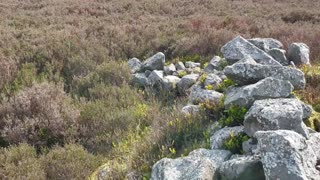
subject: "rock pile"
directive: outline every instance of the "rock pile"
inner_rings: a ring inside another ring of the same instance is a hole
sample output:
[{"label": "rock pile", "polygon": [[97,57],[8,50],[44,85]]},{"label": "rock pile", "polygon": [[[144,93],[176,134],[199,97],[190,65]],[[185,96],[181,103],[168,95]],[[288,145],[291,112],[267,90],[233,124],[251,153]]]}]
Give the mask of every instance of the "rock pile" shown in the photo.
[{"label": "rock pile", "polygon": [[[292,95],[293,90],[302,90],[306,84],[303,72],[287,65],[294,64],[299,65],[304,64],[309,65],[309,49],[304,43],[293,43],[289,48],[287,56],[281,42],[270,38],[258,38],[246,40],[239,35],[221,48],[224,58],[214,57],[204,69],[200,70],[200,64],[190,62],[165,65],[165,56],[160,52],[143,62],[135,58],[129,60],[129,64],[133,77],[133,81],[137,86],[158,88],[182,95],[189,95],[189,104],[182,109],[182,113],[193,114],[199,111],[198,103],[209,102],[219,102],[224,96],[221,92],[214,91],[227,78],[238,84],[230,87],[224,92],[225,97],[224,104],[226,108],[235,105],[249,109],[245,116],[243,126],[231,127],[225,127],[215,132],[210,139],[211,143],[211,150],[199,149],[192,152],[186,157],[174,159],[165,158],[157,162],[152,168],[152,179],[156,180],[161,179],[171,180],[176,179],[225,179],[229,180],[248,179],[278,179],[282,180],[293,179],[320,179],[319,165],[320,161],[320,134],[306,127],[303,121],[311,116],[312,108],[299,100]],[[234,155],[229,151],[222,149],[222,143],[232,135],[244,133],[251,138],[242,144],[245,155]]]}]

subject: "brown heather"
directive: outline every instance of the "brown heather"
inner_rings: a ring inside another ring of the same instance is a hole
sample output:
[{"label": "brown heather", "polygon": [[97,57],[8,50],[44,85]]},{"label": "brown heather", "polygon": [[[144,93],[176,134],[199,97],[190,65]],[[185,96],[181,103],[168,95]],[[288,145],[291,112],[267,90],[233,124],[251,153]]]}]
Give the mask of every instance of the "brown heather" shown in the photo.
[{"label": "brown heather", "polygon": [[[111,179],[135,179],[149,178],[152,164],[163,157],[177,157],[185,155],[194,148],[208,146],[208,134],[207,127],[211,120],[201,117],[183,117],[178,113],[182,104],[187,103],[185,98],[174,99],[162,93],[157,97],[129,86],[130,75],[126,62],[128,58],[137,57],[143,60],[158,51],[164,52],[168,61],[184,60],[207,61],[215,55],[220,55],[220,47],[236,35],[241,35],[247,38],[256,37],[269,37],[279,39],[286,47],[293,42],[305,42],[311,49],[311,62],[316,65],[320,59],[320,1],[316,0],[53,0],[0,0],[0,166],[0,179],[84,179],[97,172],[99,166],[104,164],[109,167]],[[308,84],[305,92],[296,92],[300,98],[312,104],[316,110],[320,112],[319,85],[319,68],[305,69]],[[315,126],[320,127],[319,114],[312,122]]]}]

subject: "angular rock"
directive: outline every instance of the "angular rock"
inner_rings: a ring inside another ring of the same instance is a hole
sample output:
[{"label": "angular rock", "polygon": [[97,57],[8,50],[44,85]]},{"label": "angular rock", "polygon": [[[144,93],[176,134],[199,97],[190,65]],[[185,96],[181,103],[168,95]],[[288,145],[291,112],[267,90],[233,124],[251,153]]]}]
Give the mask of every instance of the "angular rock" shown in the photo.
[{"label": "angular rock", "polygon": [[232,87],[226,90],[226,97],[224,103],[225,107],[228,108],[233,104],[234,105],[242,107],[250,108],[254,101],[263,99],[276,98],[281,98],[288,97],[291,93],[293,91],[293,87],[289,81],[286,81],[277,79],[270,77],[268,77],[254,84],[240,87]]},{"label": "angular rock", "polygon": [[152,171],[151,180],[177,180],[194,179],[198,179],[209,180],[217,178],[217,172],[216,172],[218,168],[224,161],[229,159],[231,155],[231,152],[223,150],[211,150],[199,149],[194,151],[193,151],[186,157],[179,158],[175,159],[171,159],[167,158],[162,159],[153,165]]},{"label": "angular rock", "polygon": [[237,37],[230,41],[225,45],[221,48],[221,51],[228,62],[228,63],[232,64],[242,59],[247,56],[251,56],[257,63],[268,65],[277,65],[281,66],[282,65],[275,60],[269,55],[265,52],[258,48],[254,45],[245,39],[240,36],[237,36]]},{"label": "angular rock", "polygon": [[270,49],[267,53],[270,55],[277,61],[282,65],[284,66],[288,66],[289,64],[289,62],[285,55],[286,51],[282,49],[272,48],[274,49]]},{"label": "angular rock", "polygon": [[192,87],[190,96],[189,97],[189,102],[193,104],[196,104],[208,102],[212,103],[219,104],[222,99],[225,96],[221,93],[217,92],[213,90],[210,90],[202,89],[200,85],[196,85]]},{"label": "angular rock", "polygon": [[146,77],[150,77],[148,76],[150,75],[152,71],[148,70],[146,70],[145,73]]},{"label": "angular rock", "polygon": [[204,72],[209,73],[213,73],[214,70],[218,70],[219,71],[223,70],[225,65],[227,65],[227,64],[226,60],[218,56],[214,56],[210,61],[206,67],[204,68]]},{"label": "angular rock", "polygon": [[254,102],[254,103],[245,116],[244,125],[244,130],[246,134],[252,137],[257,131],[276,130],[291,130],[296,132],[307,138],[308,138],[308,131],[306,127],[303,122],[304,113],[303,102],[296,99],[286,99],[282,98],[280,99],[274,99],[258,100]]},{"label": "angular rock", "polygon": [[200,74],[201,72],[201,68],[199,67],[196,67],[192,68],[186,68],[185,71],[189,74]]},{"label": "angular rock", "polygon": [[240,60],[233,64],[258,64],[254,59],[249,56],[245,56],[244,58]]},{"label": "angular rock", "polygon": [[212,74],[208,74],[206,77],[206,80],[204,82],[204,86],[206,86],[210,85],[214,88],[212,89],[216,89],[218,86],[222,81],[222,80],[218,75],[211,73]]},{"label": "angular rock", "polygon": [[176,89],[177,83],[181,80],[180,78],[175,76],[169,75],[170,76],[166,76],[163,78],[164,88],[164,89],[168,91],[172,91]]},{"label": "angular rock", "polygon": [[317,161],[320,161],[320,133],[312,133],[307,141],[307,144],[312,148],[315,153]]},{"label": "angular rock", "polygon": [[242,145],[243,152],[246,154],[255,154],[257,146],[257,144],[252,138],[248,140],[243,142]]},{"label": "angular rock", "polygon": [[282,80],[288,80],[293,85],[295,89],[304,89],[306,82],[303,72],[297,69],[285,66],[269,66],[257,64],[239,63],[237,63],[231,66],[227,66],[224,70],[225,75],[230,79],[237,83],[239,86],[255,83],[262,79],[269,77],[271,77]]},{"label": "angular rock", "polygon": [[148,85],[148,79],[144,73],[135,73],[137,74],[133,74],[132,81],[132,82],[135,86],[143,88]]},{"label": "angular rock", "polygon": [[302,64],[310,65],[310,61],[309,57],[310,51],[309,47],[306,44],[302,43],[293,43],[289,46],[288,51],[288,58],[289,60],[294,62],[295,65],[304,65]]},{"label": "angular rock", "polygon": [[197,114],[200,110],[199,106],[197,105],[186,105],[188,106],[184,106],[181,111],[183,114],[188,115],[192,115]]},{"label": "angular rock", "polygon": [[196,82],[199,77],[199,75],[197,74],[189,74],[191,75],[187,75],[183,76],[179,82],[180,83],[177,83],[178,92],[183,95],[186,94],[187,89],[189,89],[192,85],[196,83]]},{"label": "angular rock", "polygon": [[142,64],[140,60],[136,58],[133,58],[129,60],[128,63],[129,68],[132,74],[133,73],[139,72],[141,71],[143,66],[142,65]]},{"label": "angular rock", "polygon": [[165,63],[165,55],[163,53],[159,52],[157,53],[151,57],[146,60],[143,64],[144,68],[144,70],[163,70]]},{"label": "angular rock", "polygon": [[186,67],[185,66],[183,63],[184,62],[179,62],[175,64],[176,70],[185,70]]},{"label": "angular rock", "polygon": [[316,158],[315,154],[312,149],[308,146],[304,137],[297,133],[293,131],[285,130],[278,130],[276,131],[258,131],[255,135],[258,141],[258,150],[261,157],[261,162],[262,162],[266,179],[297,180],[315,179],[320,179],[319,172],[315,169],[316,163]]},{"label": "angular rock", "polygon": [[237,136],[238,134],[243,132],[243,126],[237,126],[235,127],[225,127],[215,132],[210,138],[210,143],[211,149],[222,149],[223,143],[225,141],[229,139],[232,135]]},{"label": "angular rock", "polygon": [[223,162],[219,169],[219,174],[221,179],[232,180],[263,180],[265,179],[263,167],[261,161],[260,163],[260,158],[259,158],[255,156],[241,156],[234,158],[227,161]]},{"label": "angular rock", "polygon": [[260,49],[266,52],[270,50],[271,49],[276,48],[281,49],[283,48],[283,44],[279,41],[275,39],[269,38],[252,38],[254,39],[249,39],[248,41],[253,44]]},{"label": "angular rock", "polygon": [[163,85],[163,80],[164,74],[163,76],[163,71],[159,70],[153,70],[148,77],[148,81],[151,86],[158,85]]},{"label": "angular rock", "polygon": [[193,68],[200,67],[200,63],[192,62],[193,61],[188,61],[185,63],[185,67],[188,68]]},{"label": "angular rock", "polygon": [[172,75],[176,70],[176,68],[174,64],[170,64],[166,66],[164,66],[164,73],[167,75]]}]

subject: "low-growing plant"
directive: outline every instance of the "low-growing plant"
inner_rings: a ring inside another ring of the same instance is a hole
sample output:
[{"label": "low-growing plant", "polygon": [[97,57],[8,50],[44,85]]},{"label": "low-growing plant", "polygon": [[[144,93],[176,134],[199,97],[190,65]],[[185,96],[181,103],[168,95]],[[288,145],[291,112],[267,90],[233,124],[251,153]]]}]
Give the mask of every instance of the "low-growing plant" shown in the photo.
[{"label": "low-growing plant", "polygon": [[229,138],[223,142],[223,146],[222,144],[223,149],[229,150],[230,151],[234,154],[243,154],[242,145],[242,143],[248,140],[249,140],[249,136],[248,136],[244,133],[240,133],[236,135],[235,135],[232,133],[231,133]]},{"label": "low-growing plant", "polygon": [[199,79],[200,82],[203,86],[207,77],[207,74],[202,74]]},{"label": "low-growing plant", "polygon": [[214,90],[214,89],[213,85],[209,84],[210,85],[206,85],[205,88],[207,90]]},{"label": "low-growing plant", "polygon": [[189,73],[187,73],[187,72],[183,70],[184,71],[179,71],[178,74],[179,77],[181,78]]},{"label": "low-growing plant", "polygon": [[313,111],[311,117],[307,118],[309,119],[304,120],[304,122],[307,126],[316,131],[320,132],[320,113]]},{"label": "low-growing plant", "polygon": [[231,86],[235,86],[237,84],[230,79],[226,79],[224,80],[223,81],[223,82],[219,84],[216,90],[219,92],[223,92],[221,93],[225,92],[226,89]]},{"label": "low-growing plant", "polygon": [[229,108],[224,111],[223,116],[219,119],[219,123],[222,127],[227,126],[229,127],[243,125],[244,117],[247,112],[247,110],[245,107],[241,107],[233,105],[232,104]]}]

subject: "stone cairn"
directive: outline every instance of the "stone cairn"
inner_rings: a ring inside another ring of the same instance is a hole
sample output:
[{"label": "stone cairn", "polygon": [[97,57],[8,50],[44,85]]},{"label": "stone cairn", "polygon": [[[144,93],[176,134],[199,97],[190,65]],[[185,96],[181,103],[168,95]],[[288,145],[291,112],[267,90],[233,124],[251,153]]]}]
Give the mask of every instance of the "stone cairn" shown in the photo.
[{"label": "stone cairn", "polygon": [[[214,90],[228,77],[238,85],[232,86],[225,91],[224,107],[228,108],[232,105],[249,108],[244,120],[243,126],[231,127],[226,127],[214,131],[210,139],[211,149],[198,149],[191,152],[188,156],[175,159],[163,158],[152,167],[152,179],[157,180],[213,179],[236,180],[264,179],[295,180],[309,179],[320,180],[320,134],[307,127],[302,121],[311,116],[312,108],[296,98],[292,94],[293,90],[299,90],[304,89],[306,83],[303,72],[295,68],[295,65],[309,65],[309,47],[302,43],[294,43],[289,46],[287,55],[280,41],[269,38],[258,38],[246,40],[239,35],[221,48],[224,58],[215,56],[204,69],[200,69],[200,63],[188,62],[165,65],[165,57],[164,53],[158,53],[143,62],[136,58],[130,59],[128,63],[132,73],[132,82],[137,86],[147,88],[155,88],[172,93],[189,96],[189,104],[181,109],[184,114],[193,114],[198,112],[200,103],[209,102],[220,102],[224,95]],[[222,149],[223,141],[240,133],[245,133],[251,138],[242,144],[244,155],[233,155],[230,151]],[[206,74],[205,79],[200,80],[202,73]],[[206,87],[210,85],[210,91]],[[225,68],[224,64],[229,64]]]}]

